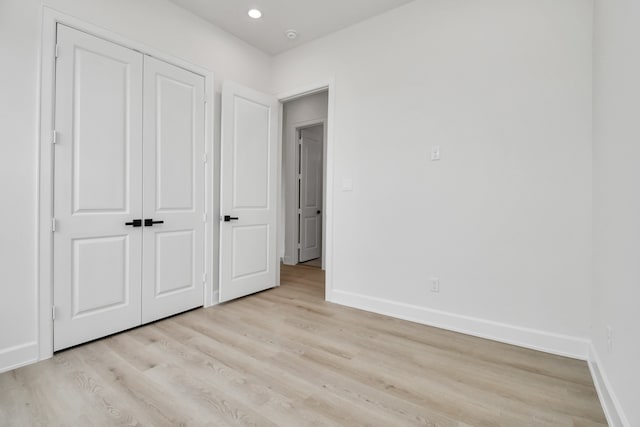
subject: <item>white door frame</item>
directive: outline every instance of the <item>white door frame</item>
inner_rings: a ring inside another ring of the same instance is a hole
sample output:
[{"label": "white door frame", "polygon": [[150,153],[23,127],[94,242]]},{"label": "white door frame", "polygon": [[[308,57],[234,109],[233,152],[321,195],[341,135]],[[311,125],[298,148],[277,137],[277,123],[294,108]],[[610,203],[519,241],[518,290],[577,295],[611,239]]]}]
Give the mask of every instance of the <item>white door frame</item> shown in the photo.
[{"label": "white door frame", "polygon": [[215,200],[213,196],[215,186],[213,180],[216,175],[213,169],[214,161],[214,115],[214,76],[211,71],[178,58],[138,42],[130,40],[95,25],[83,21],[50,8],[43,5],[42,24],[39,128],[37,180],[37,201],[38,209],[37,232],[37,288],[38,316],[37,324],[38,360],[47,359],[53,355],[53,324],[52,315],[53,293],[53,236],[51,230],[53,214],[53,153],[52,136],[54,128],[55,76],[55,54],[56,28],[59,23],[93,35],[183,68],[205,78],[205,147],[207,158],[205,169],[205,207],[207,214],[205,226],[205,264],[206,281],[203,302],[205,307],[217,304],[217,275],[218,263],[212,258],[215,251],[213,243],[219,240],[218,227],[212,225]]},{"label": "white door frame", "polygon": [[[326,269],[325,260],[325,244],[326,222],[326,216],[324,213],[324,205],[326,202],[326,166],[327,124],[328,120],[324,119],[317,119],[290,124],[289,129],[284,129],[288,134],[286,138],[292,142],[294,155],[290,162],[282,169],[291,171],[289,188],[294,188],[297,195],[295,198],[299,203],[300,194],[299,189],[300,183],[298,179],[298,170],[300,147],[297,143],[298,132],[313,127],[323,125],[323,166],[323,193],[322,242],[322,268]],[[296,245],[300,240],[300,228],[299,223],[293,223],[289,222],[284,224],[285,230],[285,244]],[[290,206],[286,206],[286,194],[284,194],[285,200],[285,204],[284,209],[292,214],[292,218],[297,216],[298,209],[297,205]],[[296,248],[292,265],[300,263],[300,251]],[[285,263],[287,263],[286,251],[285,253]],[[286,191],[287,186],[285,185],[283,191]],[[283,145],[283,149],[290,148]]]},{"label": "white door frame", "polygon": [[[332,301],[333,283],[333,198],[334,188],[333,170],[334,166],[333,161],[334,139],[333,135],[334,125],[335,85],[334,80],[331,79],[281,93],[277,97],[280,102],[280,126],[282,127],[284,103],[309,95],[324,91],[328,91],[328,108],[326,120],[316,121],[316,124],[324,123],[324,171],[325,197],[323,203],[324,222],[323,235],[323,265],[325,269],[325,300]],[[280,209],[278,213],[278,224],[284,224],[285,211]],[[280,184],[280,200],[278,206],[282,208],[284,195]],[[278,248],[278,257],[284,252],[284,248]],[[282,140],[282,131],[288,131],[282,128],[279,140]],[[278,239],[279,245],[283,245],[283,239]],[[282,180],[282,171],[280,175]]]}]

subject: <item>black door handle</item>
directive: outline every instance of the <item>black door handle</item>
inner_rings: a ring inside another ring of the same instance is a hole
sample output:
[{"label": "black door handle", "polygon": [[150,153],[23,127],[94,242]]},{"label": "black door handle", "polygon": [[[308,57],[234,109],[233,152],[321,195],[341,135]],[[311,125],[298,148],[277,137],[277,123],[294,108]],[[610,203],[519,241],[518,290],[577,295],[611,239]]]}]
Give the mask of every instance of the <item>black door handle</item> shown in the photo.
[{"label": "black door handle", "polygon": [[140,219],[135,219],[131,221],[133,222],[129,222],[125,223],[126,226],[141,227],[142,225],[142,220]]},{"label": "black door handle", "polygon": [[227,222],[238,220],[240,219],[237,217],[232,217],[228,215],[225,215],[224,217],[224,221]]},{"label": "black door handle", "polygon": [[317,210],[317,214],[321,214],[321,210]]},{"label": "black door handle", "polygon": [[162,224],[165,222],[163,221],[153,221],[155,220],[148,218],[150,219],[145,219],[144,222],[145,227],[153,226],[155,224]]}]

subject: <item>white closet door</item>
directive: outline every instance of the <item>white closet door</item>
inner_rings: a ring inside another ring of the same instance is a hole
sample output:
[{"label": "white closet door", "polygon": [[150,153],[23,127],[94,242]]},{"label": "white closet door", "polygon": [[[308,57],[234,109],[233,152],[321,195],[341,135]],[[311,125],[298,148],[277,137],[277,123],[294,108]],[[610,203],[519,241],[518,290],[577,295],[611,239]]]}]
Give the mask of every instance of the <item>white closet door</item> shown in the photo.
[{"label": "white closet door", "polygon": [[141,320],[141,286],[142,228],[124,225],[142,217],[142,175],[140,167],[142,160],[142,75],[143,55],[59,24],[57,38],[59,49],[56,71],[56,119],[57,140],[55,146],[54,205],[55,224],[54,243],[54,349],[58,350],[138,325]]},{"label": "white closet door", "polygon": [[299,224],[300,245],[299,262],[304,262],[321,257],[322,251],[322,210],[323,188],[323,127],[316,127],[301,130],[300,147],[300,178],[299,201],[300,205]]},{"label": "white closet door", "polygon": [[145,221],[144,236],[142,307],[142,322],[145,323],[203,305],[204,278],[205,148],[204,132],[205,126],[205,100],[204,77],[147,56],[144,62],[144,217]]},{"label": "white closet door", "polygon": [[278,103],[275,98],[229,82],[224,83],[222,98],[221,191],[221,235],[220,264],[220,302],[226,301],[276,286],[277,253],[276,248],[277,160]]}]

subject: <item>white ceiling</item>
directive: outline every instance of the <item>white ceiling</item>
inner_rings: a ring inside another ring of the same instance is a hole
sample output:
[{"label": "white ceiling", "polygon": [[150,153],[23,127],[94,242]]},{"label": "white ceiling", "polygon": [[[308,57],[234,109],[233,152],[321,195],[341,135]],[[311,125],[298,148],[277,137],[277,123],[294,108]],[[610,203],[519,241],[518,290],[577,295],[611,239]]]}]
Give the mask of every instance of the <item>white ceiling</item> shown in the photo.
[{"label": "white ceiling", "polygon": [[[188,10],[270,54],[276,54],[300,45],[412,1],[413,0],[170,0],[174,3]],[[255,7],[263,12],[262,19],[255,20],[248,17],[247,11]],[[298,30],[298,38],[292,41],[285,36],[285,31],[290,29]]]}]

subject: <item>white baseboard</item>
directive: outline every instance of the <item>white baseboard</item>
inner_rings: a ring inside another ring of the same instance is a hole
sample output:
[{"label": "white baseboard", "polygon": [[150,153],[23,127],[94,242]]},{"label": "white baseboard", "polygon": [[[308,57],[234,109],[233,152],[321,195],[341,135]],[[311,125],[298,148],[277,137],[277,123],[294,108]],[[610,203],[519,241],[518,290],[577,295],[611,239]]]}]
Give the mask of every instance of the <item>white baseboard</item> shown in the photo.
[{"label": "white baseboard", "polygon": [[588,365],[595,385],[596,390],[602,406],[608,423],[610,427],[629,427],[631,426],[621,407],[620,403],[616,396],[604,371],[599,368],[602,366],[600,359],[592,343],[589,347]]},{"label": "white baseboard", "polygon": [[521,327],[498,322],[441,311],[418,306],[334,289],[331,293],[329,301],[343,305],[431,326],[536,350],[586,361],[588,354],[589,340],[581,338]]},{"label": "white baseboard", "polygon": [[8,348],[0,351],[0,373],[12,370],[35,362],[38,360],[38,345],[36,341],[27,343]]},{"label": "white baseboard", "polygon": [[297,265],[297,263],[294,257],[286,256],[283,259],[283,264],[288,265]]}]

